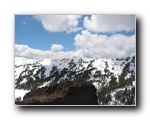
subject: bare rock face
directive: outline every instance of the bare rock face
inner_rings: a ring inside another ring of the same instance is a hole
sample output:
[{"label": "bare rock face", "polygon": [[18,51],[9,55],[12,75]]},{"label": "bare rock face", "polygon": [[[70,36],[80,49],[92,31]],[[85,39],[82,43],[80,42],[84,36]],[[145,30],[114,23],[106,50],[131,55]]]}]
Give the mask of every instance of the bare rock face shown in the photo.
[{"label": "bare rock face", "polygon": [[28,93],[24,96],[23,101],[19,104],[24,105],[98,105],[98,102],[96,94],[96,90],[94,86],[94,85],[89,82],[77,81],[78,80],[74,81],[65,81],[61,82],[58,84],[54,86],[45,87],[34,90]]}]

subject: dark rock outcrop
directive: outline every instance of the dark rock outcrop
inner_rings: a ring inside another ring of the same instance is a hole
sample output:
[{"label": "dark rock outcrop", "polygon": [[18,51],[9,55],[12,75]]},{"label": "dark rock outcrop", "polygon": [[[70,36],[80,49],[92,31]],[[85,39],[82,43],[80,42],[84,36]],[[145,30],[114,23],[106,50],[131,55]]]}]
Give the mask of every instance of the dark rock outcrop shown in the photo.
[{"label": "dark rock outcrop", "polygon": [[98,102],[96,94],[96,90],[94,86],[94,85],[89,82],[73,81],[64,81],[54,86],[49,87],[45,87],[34,90],[28,93],[24,96],[23,101],[19,104],[26,105],[98,105]]}]

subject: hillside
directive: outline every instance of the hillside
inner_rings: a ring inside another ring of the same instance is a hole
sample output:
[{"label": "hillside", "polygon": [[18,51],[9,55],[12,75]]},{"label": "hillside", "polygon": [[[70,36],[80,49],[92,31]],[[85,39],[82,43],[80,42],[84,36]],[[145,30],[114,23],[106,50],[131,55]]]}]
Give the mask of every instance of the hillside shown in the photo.
[{"label": "hillside", "polygon": [[29,91],[34,90],[48,86],[54,86],[61,82],[66,81],[83,81],[83,82],[87,81],[93,84],[97,90],[98,102],[101,105],[135,105],[135,70],[135,58],[134,56],[132,57],[123,58],[109,59],[102,59],[94,58],[96,59],[78,58],[73,58],[67,59],[69,58],[51,60],[49,59],[30,59],[18,57],[15,57],[15,96],[17,99],[20,95],[22,100],[23,96]]}]

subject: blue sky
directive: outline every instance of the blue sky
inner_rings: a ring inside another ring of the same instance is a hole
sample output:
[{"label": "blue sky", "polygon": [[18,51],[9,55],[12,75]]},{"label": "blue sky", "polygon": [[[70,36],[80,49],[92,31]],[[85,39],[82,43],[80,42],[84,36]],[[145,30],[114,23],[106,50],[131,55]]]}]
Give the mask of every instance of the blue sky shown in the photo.
[{"label": "blue sky", "polygon": [[63,49],[64,51],[69,50],[75,50],[75,46],[73,45],[74,39],[74,38],[77,33],[73,33],[69,34],[65,32],[49,32],[47,31],[43,28],[41,23],[34,18],[33,17],[32,15],[16,15],[15,18],[15,43],[18,44],[25,44],[32,48],[37,49],[45,50],[49,50],[52,44],[60,44],[64,46],[65,48]]},{"label": "blue sky", "polygon": [[[98,41],[103,40],[100,35],[109,37],[107,38],[111,40],[111,36],[118,35],[122,35],[125,37],[130,37],[134,35],[135,35],[135,16],[131,15],[125,15],[123,16],[119,15],[115,16],[111,15],[100,15],[102,16],[96,15],[75,15],[71,16],[67,15],[62,16],[60,15],[15,15],[15,44],[20,45],[27,45],[29,48],[37,50],[36,49],[44,51],[52,50],[51,48],[53,44],[62,46],[57,52],[59,51],[66,52],[72,51],[76,52],[78,50],[88,50],[89,53],[91,53],[95,50],[85,47],[84,44],[90,44],[90,46],[94,47],[94,45],[92,45],[92,39],[94,42],[94,35],[95,35],[99,36],[97,37]],[[84,41],[86,42],[81,45],[80,44],[80,40],[82,44],[82,42],[85,38],[90,41]],[[89,37],[85,36],[87,35],[91,35]],[[55,49],[53,52],[56,52]]]}]

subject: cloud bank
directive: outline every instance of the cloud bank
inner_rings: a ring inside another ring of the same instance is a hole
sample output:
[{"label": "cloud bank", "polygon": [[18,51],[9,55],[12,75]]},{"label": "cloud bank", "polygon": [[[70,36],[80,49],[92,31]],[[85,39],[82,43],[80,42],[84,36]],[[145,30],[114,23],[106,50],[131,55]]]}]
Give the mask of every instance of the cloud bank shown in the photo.
[{"label": "cloud bank", "polygon": [[73,51],[64,52],[62,51],[56,52],[49,50],[45,51],[37,49],[30,48],[29,46],[25,45],[21,45],[15,44],[15,57],[23,57],[33,59],[57,59],[68,58],[81,57],[79,58],[88,57],[88,51],[83,49],[84,50],[79,49],[81,50]]},{"label": "cloud bank", "polygon": [[46,59],[44,58],[53,59],[60,59],[64,57],[68,58],[70,57],[74,57],[71,55],[73,55],[71,51],[69,52],[65,52],[59,51],[61,52],[56,52],[49,50],[45,51],[37,49],[30,48],[29,46],[25,45],[21,45],[15,44],[15,56],[18,57],[22,57],[34,59]]}]

